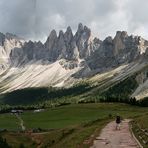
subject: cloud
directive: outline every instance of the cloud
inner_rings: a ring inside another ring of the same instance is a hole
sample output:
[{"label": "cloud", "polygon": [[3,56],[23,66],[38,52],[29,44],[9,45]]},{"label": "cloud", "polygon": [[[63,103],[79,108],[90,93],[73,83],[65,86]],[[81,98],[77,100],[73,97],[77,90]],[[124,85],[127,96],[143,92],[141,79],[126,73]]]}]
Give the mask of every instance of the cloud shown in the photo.
[{"label": "cloud", "polygon": [[0,28],[0,32],[10,32],[18,35],[27,39],[41,40],[45,40],[48,35],[52,29],[56,29],[58,31],[62,29],[65,30],[67,26],[71,26],[75,33],[78,23],[81,22],[91,28],[94,35],[102,39],[109,35],[113,36],[117,30],[125,30],[129,32],[129,34],[137,34],[141,35],[146,38],[148,38],[148,28],[147,30],[148,22],[148,17],[146,11],[148,8],[148,1],[146,0],[102,0],[12,0],[0,0],[0,21],[1,19]]},{"label": "cloud", "polygon": [[28,4],[26,0],[15,0],[11,1],[5,0],[7,1],[2,0],[0,4],[0,21],[1,19],[0,27],[0,31],[5,32],[10,32],[15,33],[22,36],[26,37],[30,37],[33,36],[34,32],[33,27],[34,29],[35,23],[35,1],[33,0],[28,0],[29,4]]},{"label": "cloud", "polygon": [[128,20],[129,18],[128,23],[128,30],[132,33],[140,35],[148,39],[148,17],[147,13],[148,7],[148,1],[146,0],[139,0],[141,1],[135,0],[130,0],[127,6],[127,10]]}]

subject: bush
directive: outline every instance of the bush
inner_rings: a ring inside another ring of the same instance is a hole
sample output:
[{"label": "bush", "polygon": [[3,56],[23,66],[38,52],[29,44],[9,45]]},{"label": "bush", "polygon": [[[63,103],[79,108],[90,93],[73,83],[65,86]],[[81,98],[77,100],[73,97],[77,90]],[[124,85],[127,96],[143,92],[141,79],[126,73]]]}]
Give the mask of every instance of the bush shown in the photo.
[{"label": "bush", "polygon": [[11,148],[8,144],[6,140],[7,139],[3,139],[0,135],[0,148]]},{"label": "bush", "polygon": [[148,107],[148,97],[145,97],[144,99],[137,101],[137,104],[143,107]]}]

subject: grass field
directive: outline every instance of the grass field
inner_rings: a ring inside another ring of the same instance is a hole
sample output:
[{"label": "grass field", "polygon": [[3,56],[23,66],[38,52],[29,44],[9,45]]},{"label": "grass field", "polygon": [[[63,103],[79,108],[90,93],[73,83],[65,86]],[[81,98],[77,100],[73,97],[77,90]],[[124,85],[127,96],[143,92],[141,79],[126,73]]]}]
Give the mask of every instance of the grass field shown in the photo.
[{"label": "grass field", "polygon": [[21,116],[24,121],[27,128],[39,128],[39,127],[44,129],[49,128],[53,129],[54,128],[63,128],[69,126],[77,125],[82,123],[86,123],[93,120],[106,118],[107,117],[108,117],[110,113],[113,116],[117,116],[115,115],[119,114],[124,118],[133,118],[134,116],[141,115],[147,111],[148,111],[148,109],[129,105],[113,103],[107,104],[100,103],[102,104],[80,104],[63,106],[51,109],[49,109],[43,112],[37,113],[30,112],[26,112]]},{"label": "grass field", "polygon": [[146,114],[145,114],[139,117],[135,120],[140,126],[140,128],[145,129],[147,129],[148,131],[148,113]]},{"label": "grass field", "polygon": [[19,122],[14,115],[8,114],[0,114],[0,128],[1,130],[5,129],[10,130],[20,130],[19,123]]},{"label": "grass field", "polygon": [[[46,132],[40,133],[34,133],[30,134],[26,133],[10,132],[4,132],[0,134],[7,139],[8,143],[14,147],[18,147],[22,142],[27,147],[38,147],[36,146],[45,147],[58,147],[63,148],[65,147],[74,148],[79,146],[84,147],[89,147],[94,139],[99,133],[102,128],[109,122],[114,119],[114,117],[118,114],[125,118],[134,118],[132,119],[137,120],[146,126],[147,120],[144,124],[145,117],[139,119],[139,117],[145,116],[148,112],[148,108],[137,107],[125,104],[111,103],[99,103],[97,104],[76,104],[64,106],[48,109],[44,111],[39,113],[35,113],[31,111],[24,112],[21,116],[27,129],[37,128],[46,129],[51,129]],[[17,119],[11,115],[5,114],[0,116],[0,120],[3,119],[3,123],[4,124],[0,123],[0,128],[14,129],[15,130],[19,128]],[[5,123],[7,123],[5,128]]]}]

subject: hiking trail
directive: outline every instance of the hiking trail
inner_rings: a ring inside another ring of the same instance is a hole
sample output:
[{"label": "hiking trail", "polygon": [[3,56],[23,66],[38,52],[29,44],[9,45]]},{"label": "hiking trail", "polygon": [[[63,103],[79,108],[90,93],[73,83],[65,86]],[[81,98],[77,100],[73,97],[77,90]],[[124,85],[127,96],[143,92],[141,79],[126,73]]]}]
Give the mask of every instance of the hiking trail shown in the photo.
[{"label": "hiking trail", "polygon": [[122,121],[121,125],[120,130],[116,130],[116,125],[115,121],[113,121],[109,123],[103,128],[99,137],[96,137],[96,139],[93,144],[94,145],[90,147],[93,148],[139,148],[139,145],[138,144],[132,135],[130,129],[129,124],[130,120],[128,119],[126,119]]},{"label": "hiking trail", "polygon": [[21,117],[17,114],[15,114],[18,120],[20,121],[20,125],[23,131],[26,129],[24,125],[24,122]]}]

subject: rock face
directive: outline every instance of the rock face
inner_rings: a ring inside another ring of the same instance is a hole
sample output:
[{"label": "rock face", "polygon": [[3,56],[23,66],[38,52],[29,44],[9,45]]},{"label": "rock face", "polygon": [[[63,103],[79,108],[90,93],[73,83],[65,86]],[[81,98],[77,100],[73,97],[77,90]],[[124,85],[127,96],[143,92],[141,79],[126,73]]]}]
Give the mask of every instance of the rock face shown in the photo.
[{"label": "rock face", "polygon": [[[114,38],[109,36],[103,41],[93,37],[90,29],[86,26],[84,26],[80,23],[77,30],[75,34],[73,34],[72,30],[69,26],[66,31],[67,32],[60,31],[58,35],[55,30],[52,30],[49,36],[44,44],[40,42],[34,42],[30,41],[26,42],[14,35],[8,33],[4,35],[4,34],[0,33],[0,55],[1,59],[0,61],[1,65],[4,63],[8,63],[12,66],[23,66],[28,63],[35,61],[47,61],[52,64],[58,60],[64,59],[66,61],[62,65],[63,67],[72,69],[81,65],[82,66],[90,70],[94,70],[103,71],[109,68],[113,68],[118,66],[124,63],[129,63],[138,59],[143,55],[147,56],[147,52],[146,48],[148,47],[148,42],[142,38],[138,36],[130,36],[124,31],[117,31],[117,32]],[[83,64],[80,62],[83,61]],[[59,62],[62,63],[64,62]]]},{"label": "rock face", "polygon": [[93,69],[100,68],[98,69],[110,68],[118,66],[124,63],[129,63],[136,60],[137,59],[143,54],[146,54],[146,49],[148,46],[147,41],[142,38],[138,36],[128,36],[127,32],[123,31],[117,31],[116,35],[112,40],[112,37],[108,37],[104,40],[100,46],[93,54],[93,55],[88,58],[88,65]]},{"label": "rock face", "polygon": [[[64,34],[63,31],[60,31],[59,34],[58,38],[55,30],[52,31],[45,44],[45,48],[47,48],[50,52],[49,56],[49,60],[54,61],[55,61],[62,58],[69,60],[78,60],[79,58],[82,59],[87,57],[90,56],[94,49],[93,44],[93,38],[92,38],[90,29],[85,26],[83,27],[84,26],[80,23],[78,26],[78,29],[75,35],[74,36],[70,27],[69,26]],[[94,41],[97,42],[97,40]],[[96,46],[95,49],[97,48]]]},{"label": "rock face", "polygon": [[31,61],[33,60],[36,61],[40,60],[44,60],[48,59],[47,50],[48,49],[45,49],[43,44],[40,42],[36,42],[28,41],[30,42],[26,42],[21,48],[16,47],[18,48],[15,47],[11,52],[10,55],[11,65],[15,66],[19,65],[20,66],[26,64]]},{"label": "rock face", "polygon": [[12,64],[10,62],[10,54],[14,49],[15,48],[21,48],[24,44],[24,40],[20,38],[15,35],[9,33],[5,33],[7,34],[0,33],[0,70],[5,69],[8,65]]},{"label": "rock face", "polygon": [[32,60],[47,60],[51,62],[54,62],[58,60],[63,59],[71,61],[77,61],[80,59],[85,59],[91,55],[100,45],[101,41],[97,38],[93,38],[91,34],[91,30],[88,27],[84,26],[80,23],[78,26],[78,29],[74,36],[70,27],[67,28],[66,32],[60,31],[58,36],[55,30],[52,30],[50,34],[45,43],[45,44],[40,43],[42,42],[34,42],[30,41],[25,43],[23,47],[19,48],[13,48],[10,55],[12,63],[20,63],[24,63],[28,62]]}]

